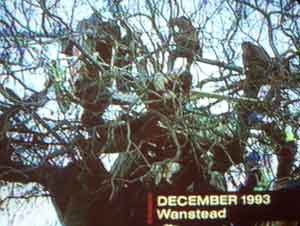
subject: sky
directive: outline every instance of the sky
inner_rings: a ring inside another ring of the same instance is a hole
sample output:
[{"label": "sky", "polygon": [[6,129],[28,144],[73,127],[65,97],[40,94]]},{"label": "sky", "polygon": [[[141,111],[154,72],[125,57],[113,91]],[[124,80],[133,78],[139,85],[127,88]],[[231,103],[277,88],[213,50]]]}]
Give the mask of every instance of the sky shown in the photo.
[{"label": "sky", "polygon": [[[49,198],[45,198],[39,197],[41,198],[21,199],[14,199],[9,202],[5,202],[1,205],[0,214],[0,225],[3,226],[60,226],[55,210]],[[0,192],[0,200],[9,193],[10,197],[13,195],[8,187],[1,187]],[[15,193],[16,197],[22,195],[18,191],[18,187]],[[29,188],[32,184],[24,186]]]}]

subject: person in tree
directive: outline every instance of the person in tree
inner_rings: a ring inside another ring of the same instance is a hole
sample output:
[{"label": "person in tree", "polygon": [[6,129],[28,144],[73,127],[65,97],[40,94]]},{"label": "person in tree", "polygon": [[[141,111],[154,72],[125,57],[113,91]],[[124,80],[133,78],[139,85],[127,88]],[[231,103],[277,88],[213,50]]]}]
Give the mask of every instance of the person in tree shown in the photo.
[{"label": "person in tree", "polygon": [[279,148],[278,153],[278,159],[279,163],[278,166],[277,177],[278,179],[290,176],[292,172],[293,166],[295,159],[295,155],[297,151],[297,145],[295,141],[287,141]]},{"label": "person in tree", "polygon": [[[75,55],[79,57],[79,69],[73,73],[76,77],[74,85],[75,90],[74,94],[79,100],[84,109],[81,118],[82,124],[87,126],[96,125],[103,123],[103,119],[101,117],[107,108],[111,103],[111,97],[112,95],[109,89],[111,85],[111,78],[107,74],[109,71],[112,58],[113,49],[116,42],[120,40],[120,29],[116,22],[111,20],[103,21],[101,17],[95,13],[88,18],[82,20],[78,23],[77,32],[81,35],[78,43],[71,39],[65,49],[64,53],[68,55]],[[97,60],[100,65],[92,61],[89,57],[85,56],[81,49],[91,56],[97,54]]]},{"label": "person in tree", "polygon": [[257,186],[259,181],[260,181],[261,176],[261,172],[259,171],[258,164],[259,160],[260,162],[260,157],[258,153],[255,151],[253,151],[247,155],[245,161],[246,176],[246,180],[244,184],[241,187],[239,191],[242,192],[248,192],[253,191],[256,186]]},{"label": "person in tree", "polygon": [[169,24],[175,45],[175,49],[170,52],[168,63],[168,69],[172,71],[176,58],[181,57],[187,58],[187,70],[190,70],[190,67],[193,62],[195,56],[198,55],[202,58],[202,49],[199,42],[199,33],[188,18],[184,16],[173,18],[169,21]]}]

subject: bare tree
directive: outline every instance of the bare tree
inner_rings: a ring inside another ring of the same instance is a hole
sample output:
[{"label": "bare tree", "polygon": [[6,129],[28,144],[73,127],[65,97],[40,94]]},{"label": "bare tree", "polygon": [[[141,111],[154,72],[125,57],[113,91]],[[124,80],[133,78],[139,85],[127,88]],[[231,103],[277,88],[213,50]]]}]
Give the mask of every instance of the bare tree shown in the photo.
[{"label": "bare tree", "polygon": [[[142,199],[151,191],[197,192],[202,191],[229,191],[228,184],[232,183],[235,190],[251,191],[263,185],[268,189],[257,166],[267,170],[275,182],[274,189],[286,189],[294,180],[292,176],[299,173],[296,163],[297,146],[296,139],[299,133],[300,41],[300,8],[295,1],[237,1],[233,0],[217,1],[207,1],[203,0],[186,2],[174,0],[162,1],[151,0],[139,1],[80,1],[43,0],[39,1],[14,0],[0,2],[0,94],[0,127],[0,179],[4,185],[13,183],[24,184],[35,182],[38,192],[28,191],[33,196],[46,196],[51,198],[62,224],[67,226],[140,225],[146,224]],[[232,167],[242,170],[245,165],[247,178],[244,184],[236,186]],[[107,169],[102,157],[118,152],[118,157],[111,169]],[[279,160],[278,169],[274,169],[268,161],[271,154]]]}]

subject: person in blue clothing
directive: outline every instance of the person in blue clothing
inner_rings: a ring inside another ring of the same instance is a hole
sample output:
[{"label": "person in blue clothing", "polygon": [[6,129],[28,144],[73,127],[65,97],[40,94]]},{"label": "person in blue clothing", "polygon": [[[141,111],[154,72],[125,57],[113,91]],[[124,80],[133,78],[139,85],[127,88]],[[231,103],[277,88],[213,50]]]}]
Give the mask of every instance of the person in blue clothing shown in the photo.
[{"label": "person in blue clothing", "polygon": [[246,176],[246,180],[244,184],[241,186],[240,191],[242,192],[246,192],[253,191],[254,189],[257,185],[260,180],[261,176],[261,174],[258,167],[258,163],[260,159],[260,158],[259,154],[255,151],[253,151],[247,155],[245,159]]}]

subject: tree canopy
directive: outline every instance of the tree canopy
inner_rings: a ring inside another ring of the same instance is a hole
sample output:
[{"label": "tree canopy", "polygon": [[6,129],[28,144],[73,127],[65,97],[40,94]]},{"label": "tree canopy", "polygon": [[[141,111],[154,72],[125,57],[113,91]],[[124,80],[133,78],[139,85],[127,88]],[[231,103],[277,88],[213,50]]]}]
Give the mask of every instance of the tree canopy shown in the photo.
[{"label": "tree canopy", "polygon": [[[299,174],[297,140],[299,136],[300,46],[300,4],[291,0],[266,0],[240,1],[230,0],[208,1],[147,0],[141,1],[131,0],[83,1],[44,0],[36,1],[16,0],[4,1],[0,3],[0,177],[2,187],[18,184],[17,188],[26,190],[24,197],[46,196],[51,199],[62,224],[67,226],[140,225],[146,224],[141,200],[150,191],[157,192],[172,191],[176,192],[273,190],[288,188]],[[106,158],[114,153],[119,155],[109,168]],[[12,197],[6,196],[0,204],[8,201]],[[25,184],[33,183],[30,189],[25,189]]]}]

